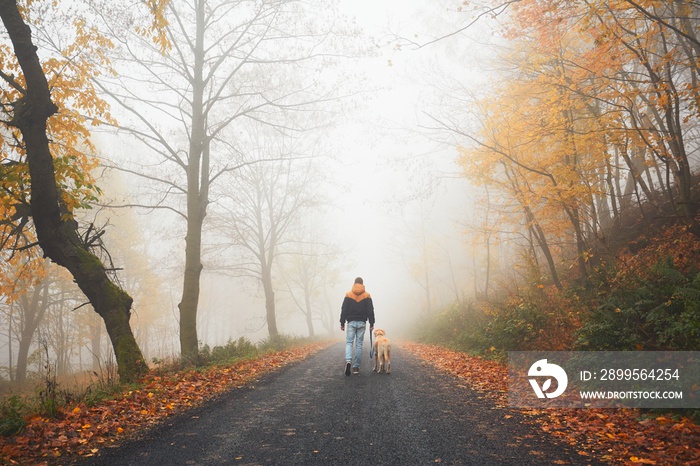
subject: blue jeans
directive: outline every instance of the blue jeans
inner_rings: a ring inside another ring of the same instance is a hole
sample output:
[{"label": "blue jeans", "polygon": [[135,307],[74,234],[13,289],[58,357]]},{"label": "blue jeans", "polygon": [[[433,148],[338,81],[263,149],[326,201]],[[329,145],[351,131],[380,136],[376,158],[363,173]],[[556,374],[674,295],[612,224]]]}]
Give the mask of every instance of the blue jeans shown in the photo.
[{"label": "blue jeans", "polygon": [[[346,362],[353,362],[353,366],[355,368],[359,368],[361,360],[363,342],[366,326],[366,322],[356,321],[350,321],[346,323],[346,347],[345,358]],[[353,343],[355,344],[355,354],[354,363],[352,359]]]}]

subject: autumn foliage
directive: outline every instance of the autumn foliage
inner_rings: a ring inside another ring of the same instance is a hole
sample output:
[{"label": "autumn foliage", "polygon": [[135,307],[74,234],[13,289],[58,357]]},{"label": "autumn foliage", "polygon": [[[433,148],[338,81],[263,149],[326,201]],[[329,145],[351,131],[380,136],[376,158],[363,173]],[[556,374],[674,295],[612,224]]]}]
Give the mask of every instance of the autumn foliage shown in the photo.
[{"label": "autumn foliage", "polygon": [[115,445],[124,440],[139,435],[165,418],[200,404],[228,390],[244,387],[259,377],[292,362],[298,361],[326,347],[328,343],[313,343],[281,351],[272,352],[256,358],[240,360],[230,365],[211,367],[205,370],[188,370],[179,372],[151,371],[138,385],[119,394],[112,399],[89,406],[84,403],[70,404],[62,408],[56,418],[37,416],[30,418],[22,434],[10,437],[0,437],[0,463],[5,464],[54,464],[67,462],[76,458],[96,455],[103,448]]},{"label": "autumn foliage", "polygon": [[[92,171],[97,165],[88,127],[103,121],[112,121],[105,101],[98,96],[94,84],[95,77],[110,71],[108,54],[113,45],[89,20],[98,17],[105,18],[108,14],[99,3],[74,4],[61,9],[56,1],[10,1],[0,3],[0,14],[6,34],[0,44],[0,89],[2,113],[0,128],[0,207],[0,252],[10,265],[15,257],[39,246],[44,256],[69,271],[95,311],[103,318],[118,362],[120,375],[126,380],[134,379],[146,371],[145,362],[128,323],[133,300],[118,284],[100,257],[102,232],[92,226],[81,229],[75,214],[78,208],[84,208],[97,199],[100,190],[95,186]],[[158,16],[162,16],[165,1],[152,0],[144,5],[154,17],[151,26],[138,32],[157,42],[164,38]],[[21,288],[3,287],[0,293],[14,299]]]},{"label": "autumn foliage", "polygon": [[447,332],[453,346],[487,355],[500,355],[509,350],[621,349],[696,350],[700,347],[700,304],[698,188],[698,167],[693,155],[700,146],[697,130],[700,115],[699,42],[697,36],[698,5],[692,2],[523,0],[509,4],[509,13],[500,30],[505,50],[496,62],[504,65],[500,78],[483,98],[469,102],[475,125],[457,131],[463,138],[459,159],[465,177],[483,189],[483,224],[473,226],[474,253],[489,271],[478,287],[475,301],[443,310],[432,329],[423,327],[423,337]]},{"label": "autumn foliage", "polygon": [[[700,427],[688,418],[664,416],[645,416],[639,409],[530,409],[520,411],[527,415],[533,425],[539,427],[543,432],[572,446],[584,457],[593,457],[616,464],[694,465],[700,463]],[[507,367],[497,362],[431,345],[408,343],[403,343],[402,347],[434,366],[466,382],[470,387],[500,407],[507,407]]]},{"label": "autumn foliage", "polygon": [[501,33],[510,46],[501,61],[508,69],[491,93],[471,106],[480,127],[462,133],[467,136],[459,154],[465,177],[485,187],[490,216],[482,227],[496,241],[526,258],[518,264],[527,281],[562,286],[565,277],[586,282],[595,271],[603,251],[620,245],[617,238],[633,223],[654,223],[660,217],[686,225],[698,237],[698,197],[692,155],[700,143],[696,130],[700,116],[698,76],[700,44],[696,36],[697,5],[690,2],[648,1],[644,2],[618,1],[573,2],[557,0],[524,0],[511,4],[512,12]]},{"label": "autumn foliage", "polygon": [[590,299],[583,327],[578,330],[576,345],[577,349],[622,350],[661,350],[694,351],[700,348],[700,270],[698,266],[700,258],[700,240],[684,226],[676,225],[662,230],[655,235],[642,237],[620,252],[616,258],[614,272],[610,266],[601,275],[601,282],[597,289],[597,296]]},{"label": "autumn foliage", "polygon": [[[64,46],[48,51],[51,55],[42,63],[52,95],[53,102],[58,108],[56,115],[48,121],[47,133],[54,160],[55,177],[65,209],[72,214],[79,208],[89,208],[89,203],[96,200],[100,192],[92,175],[98,161],[91,155],[96,151],[90,140],[90,128],[102,121],[112,121],[105,102],[99,98],[90,82],[101,71],[99,59],[110,46],[109,42],[86,25],[84,20],[75,19],[65,31],[70,31]],[[36,238],[30,213],[31,197],[30,193],[31,183],[26,152],[20,130],[5,123],[0,130],[0,216],[0,252],[5,260],[0,262],[0,274],[5,278],[29,269],[38,278],[43,263],[35,252]],[[8,123],[12,118],[11,107],[26,94],[26,81],[10,44],[0,44],[3,78],[0,82],[4,112],[3,121]],[[26,279],[16,283],[7,278],[0,287],[0,294],[11,301],[28,288]],[[27,6],[24,11],[28,21],[39,28],[54,19],[47,11],[42,15]]]}]

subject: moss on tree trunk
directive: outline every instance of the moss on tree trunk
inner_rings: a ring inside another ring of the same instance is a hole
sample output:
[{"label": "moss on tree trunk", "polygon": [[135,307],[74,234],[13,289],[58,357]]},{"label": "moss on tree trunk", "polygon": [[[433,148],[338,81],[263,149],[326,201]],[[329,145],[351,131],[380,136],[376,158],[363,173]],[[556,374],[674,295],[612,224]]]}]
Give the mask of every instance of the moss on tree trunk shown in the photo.
[{"label": "moss on tree trunk", "polygon": [[31,183],[31,213],[35,225],[38,241],[46,257],[69,270],[78,285],[90,301],[97,313],[103,318],[117,357],[119,376],[124,381],[133,381],[148,370],[129,325],[129,321],[132,298],[110,280],[100,259],[90,252],[77,232],[77,223],[61,201],[47,135],[47,121],[58,109],[51,99],[48,83],[37,54],[37,48],[33,43],[30,29],[21,16],[15,0],[0,0],[0,16],[14,47],[14,51],[26,81],[23,97],[14,103],[14,112],[11,121],[6,123],[20,130],[26,151]]}]

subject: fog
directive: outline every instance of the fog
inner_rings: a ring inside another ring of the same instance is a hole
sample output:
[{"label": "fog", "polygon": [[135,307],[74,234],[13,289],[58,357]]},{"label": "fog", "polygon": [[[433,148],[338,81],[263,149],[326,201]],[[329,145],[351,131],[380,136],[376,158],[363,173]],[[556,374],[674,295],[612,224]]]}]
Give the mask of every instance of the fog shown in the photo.
[{"label": "fog", "polygon": [[[455,147],[431,131],[429,113],[435,108],[445,108],[445,86],[455,82],[475,92],[486,80],[483,62],[477,61],[487,48],[483,43],[490,34],[484,25],[479,24],[459,35],[421,48],[406,44],[404,37],[424,43],[458,29],[463,20],[456,12],[423,0],[377,2],[348,0],[340,2],[341,10],[362,29],[362,41],[372,47],[372,55],[349,58],[336,65],[364,83],[359,92],[344,99],[342,113],[336,116],[330,131],[316,140],[322,156],[321,206],[302,215],[313,215],[313,224],[323,235],[305,240],[333,244],[340,254],[332,260],[338,274],[327,281],[315,297],[315,331],[320,334],[327,334],[320,317],[332,321],[333,337],[343,336],[338,327],[340,303],[356,277],[361,275],[374,301],[377,324],[393,335],[405,335],[423,319],[462,296],[473,293],[473,259],[465,236],[466,222],[475,215],[472,189],[460,175]],[[219,244],[204,254],[198,317],[199,341],[211,346],[244,336],[255,341],[266,338],[265,301],[260,282],[223,271],[221,263],[237,261],[229,249],[225,253],[205,221],[204,245]],[[162,211],[137,209],[129,216],[142,230],[156,274],[162,278],[164,302],[161,310],[176,330],[177,307],[182,291],[183,244],[184,226],[181,219]],[[304,316],[297,310],[277,272],[276,305],[280,333],[303,336],[308,334]],[[115,143],[113,134],[101,134],[103,151],[109,161],[121,158],[124,138]],[[146,190],[139,179],[123,173],[118,175],[125,187],[124,197],[133,197],[134,187]],[[177,334],[172,334],[169,341],[173,354],[178,352]],[[430,303],[426,295],[426,280],[430,281]],[[135,321],[138,326],[139,308],[137,301]],[[467,50],[457,44],[471,43]],[[111,209],[102,215],[115,215]]]},{"label": "fog", "polygon": [[[363,60],[364,71],[377,88],[353,117],[356,124],[342,129],[343,149],[340,156],[341,183],[347,183],[347,192],[335,192],[337,207],[328,223],[339,225],[334,229],[345,249],[346,259],[338,286],[333,291],[335,308],[339,309],[341,298],[352,284],[355,276],[362,276],[375,304],[377,324],[396,334],[404,332],[434,311],[454,301],[459,295],[471,292],[472,261],[464,236],[465,222],[474,201],[466,180],[458,178],[455,148],[443,142],[435,142],[429,130],[422,126],[428,122],[424,114],[445,98],[435,86],[447,78],[459,80],[468,85],[478,86],[484,80],[472,53],[454,55],[454,42],[449,40],[420,49],[409,47],[396,48],[398,36],[424,42],[457,29],[459,22],[453,13],[430,2],[396,2],[343,2],[343,6],[369,31],[387,43],[377,58]],[[423,256],[426,249],[429,255],[431,302],[426,299]],[[476,37],[485,30],[476,28],[469,33]],[[449,281],[454,279],[460,288],[455,291]],[[464,44],[465,36],[456,39]]]},{"label": "fog", "polygon": [[[572,444],[566,455],[663,462],[667,458],[693,461],[692,420],[675,416],[692,413],[694,394],[679,384],[668,391],[640,390],[639,382],[680,382],[669,353],[697,351],[700,301],[700,85],[699,2],[581,2],[420,0],[154,0],[134,2],[34,0],[1,3],[0,64],[0,257],[0,395],[26,392],[28,397],[9,396],[0,407],[9,455],[97,455],[103,440],[116,441],[168,415],[334,342],[342,343],[341,305],[359,276],[373,298],[375,323],[393,343],[462,380],[466,375],[465,410],[508,402],[513,409],[551,402],[573,384],[560,401],[586,407],[609,386],[576,387],[574,382],[633,383],[606,392],[608,409],[619,401],[686,401],[671,421],[634,424],[639,410],[673,405],[643,403],[606,416],[554,415],[532,431],[549,426]],[[665,366],[638,380],[619,364],[603,378],[595,378],[596,366],[567,374],[567,355],[624,352],[664,353]],[[127,388],[150,372],[141,390],[131,390],[114,406],[114,381]],[[531,354],[515,384],[506,357]],[[637,435],[656,436],[676,449],[645,449]],[[236,362],[233,371],[188,371],[193,368]],[[389,343],[377,337],[377,363],[388,357]],[[227,441],[227,452],[246,439],[263,440],[266,432]],[[317,359],[318,367],[337,357],[339,375],[343,358],[339,352]],[[434,390],[434,376],[425,372],[421,388]],[[506,385],[525,387],[529,395],[506,393]],[[445,459],[436,448],[411,452]],[[565,358],[550,365],[537,351]],[[456,426],[478,411],[453,415]],[[346,362],[345,375],[357,374],[357,363]],[[187,369],[185,383],[168,373]],[[108,424],[91,427],[98,412]],[[514,453],[535,444],[512,444]],[[279,399],[256,413],[280,407]]]},{"label": "fog", "polygon": [[[467,118],[466,96],[479,94],[487,85],[491,35],[487,17],[455,35],[475,14],[459,10],[450,2],[341,0],[335,21],[352,34],[336,36],[339,46],[325,38],[318,43],[320,61],[295,69],[295,74],[241,75],[250,82],[263,81],[270,87],[259,106],[281,103],[282,111],[256,114],[247,122],[231,124],[227,118],[238,110],[244,116],[250,109],[233,108],[232,104],[206,115],[206,124],[217,136],[211,140],[212,164],[205,167],[212,179],[202,232],[200,289],[196,315],[198,344],[212,347],[243,336],[257,342],[269,336],[265,294],[249,239],[243,234],[245,197],[257,189],[249,177],[280,160],[291,160],[282,178],[305,184],[287,187],[274,206],[307,195],[284,232],[284,240],[275,252],[272,277],[278,331],[284,335],[308,336],[309,329],[293,284],[300,257],[323,257],[316,269],[321,272],[311,296],[314,334],[341,338],[338,320],[343,297],[360,275],[374,301],[377,325],[395,337],[410,335],[411,330],[444,307],[474,292],[479,271],[467,233],[480,220],[473,189],[459,172],[456,144],[450,133],[434,128],[436,119],[447,113],[451,122]],[[81,223],[105,226],[104,242],[111,255],[119,282],[134,298],[131,325],[147,360],[179,355],[179,327],[187,232],[184,170],[179,165],[190,144],[185,93],[174,84],[158,90],[165,81],[177,83],[169,68],[133,67],[139,44],[124,46],[125,59],[115,62],[117,77],[108,77],[98,85],[116,122],[92,129],[92,139],[100,165],[95,174],[102,194],[92,209],[78,213]],[[225,84],[220,88],[245,97],[248,84]],[[144,64],[158,56],[157,51],[144,52]],[[89,358],[87,344],[79,351],[81,360]],[[304,51],[304,41],[297,40],[289,46]],[[278,83],[293,89],[276,94]],[[89,315],[89,308],[81,308],[75,315]],[[264,65],[269,56],[254,56]]]}]

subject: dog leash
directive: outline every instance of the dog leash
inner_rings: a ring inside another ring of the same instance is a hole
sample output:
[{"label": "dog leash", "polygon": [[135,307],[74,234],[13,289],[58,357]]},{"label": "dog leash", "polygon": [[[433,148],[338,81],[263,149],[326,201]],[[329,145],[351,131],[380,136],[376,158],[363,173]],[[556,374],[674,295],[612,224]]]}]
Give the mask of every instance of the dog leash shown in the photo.
[{"label": "dog leash", "polygon": [[374,331],[370,330],[370,348],[371,346],[370,353],[370,359],[373,359],[374,357],[373,337],[373,332]]}]

